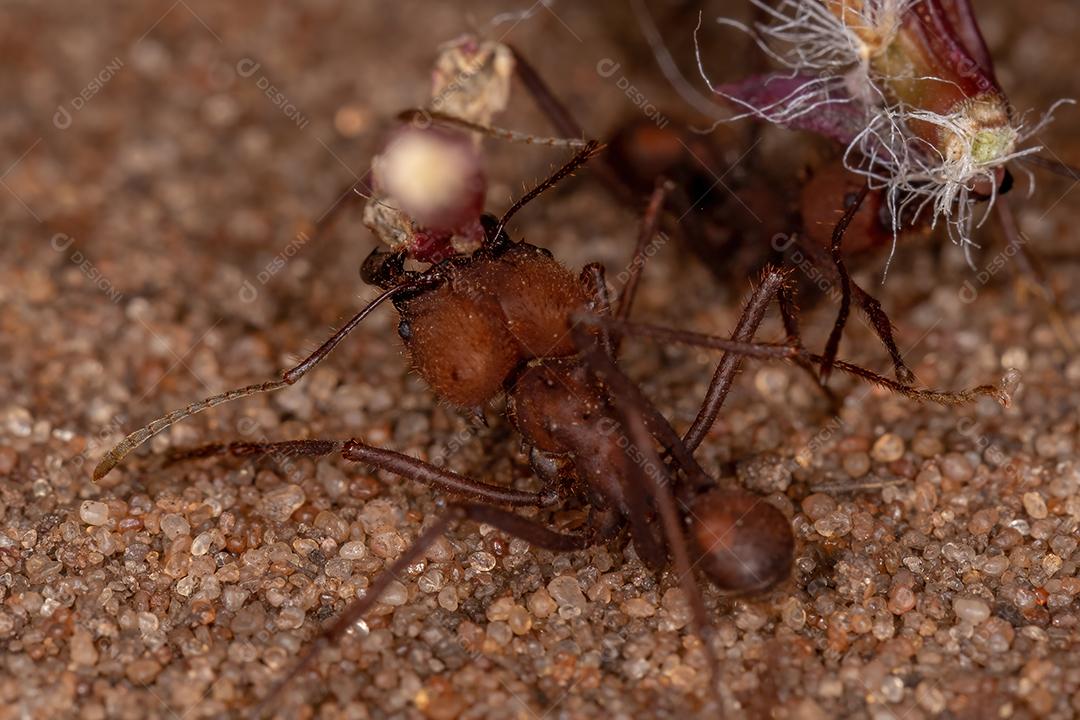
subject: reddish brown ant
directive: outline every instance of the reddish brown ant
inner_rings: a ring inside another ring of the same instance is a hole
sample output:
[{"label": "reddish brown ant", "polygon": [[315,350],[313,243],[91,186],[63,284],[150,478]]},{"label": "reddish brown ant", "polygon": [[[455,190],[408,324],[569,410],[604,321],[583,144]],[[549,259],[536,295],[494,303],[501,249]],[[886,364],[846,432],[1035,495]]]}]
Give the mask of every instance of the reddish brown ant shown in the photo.
[{"label": "reddish brown ant", "polygon": [[[354,440],[309,440],[211,445],[190,454],[197,458],[220,453],[324,456],[338,450],[344,457],[462,498],[454,502],[325,629],[263,700],[263,705],[309,665],[320,649],[337,640],[371,608],[392,580],[404,573],[451,524],[468,518],[552,551],[574,551],[611,541],[626,528],[643,563],[656,572],[673,563],[692,606],[695,632],[703,634],[710,627],[693,571],[692,547],[706,576],[720,589],[738,593],[760,592],[788,577],[794,550],[792,529],[782,512],[761,498],[737,487],[718,485],[694,460],[693,453],[714,421],[737,372],[737,358],[748,356],[820,364],[823,359],[801,348],[792,300],[782,271],[768,269],[744,310],[738,331],[753,335],[774,298],[780,303],[789,336],[784,344],[754,344],[631,323],[624,317],[630,305],[629,286],[612,313],[601,265],[588,265],[578,278],[540,247],[511,240],[503,229],[515,211],[585,163],[599,148],[591,142],[566,165],[515,204],[499,219],[483,215],[484,242],[472,255],[453,255],[421,271],[405,270],[406,251],[376,254],[366,265],[366,276],[384,291],[314,353],[278,380],[229,391],[195,403],[137,430],[104,457],[93,474],[99,480],[138,445],[175,422],[220,403],[293,384],[314,367],[375,308],[391,299],[400,317],[399,333],[414,367],[438,396],[463,408],[473,408],[505,393],[508,418],[530,449],[531,465],[544,484],[537,493],[477,481],[397,452]],[[616,365],[613,336],[631,335],[722,350],[725,354],[696,421],[682,438]],[[953,405],[985,395],[1007,402],[1005,391],[987,385],[958,393],[915,390],[839,360],[836,367],[915,399]],[[553,508],[571,501],[590,507],[584,528],[562,533],[503,508],[508,507]],[[717,664],[706,639],[705,646],[715,680]],[[656,219],[647,217],[643,224],[647,234]]]}]

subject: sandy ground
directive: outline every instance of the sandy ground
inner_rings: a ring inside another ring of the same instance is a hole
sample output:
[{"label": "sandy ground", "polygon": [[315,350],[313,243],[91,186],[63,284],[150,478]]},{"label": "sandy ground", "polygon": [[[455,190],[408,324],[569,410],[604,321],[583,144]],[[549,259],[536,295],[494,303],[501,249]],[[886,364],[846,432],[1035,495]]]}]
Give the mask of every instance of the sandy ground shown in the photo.
[{"label": "sandy ground", "polygon": [[[159,455],[141,453],[97,486],[90,481],[91,465],[128,430],[203,395],[268,378],[312,348],[371,294],[356,274],[373,241],[354,212],[317,244],[299,235],[363,169],[396,110],[423,102],[436,46],[472,28],[521,46],[593,133],[602,134],[650,106],[686,115],[643,47],[631,15],[620,3],[560,3],[521,22],[489,20],[528,3],[337,2],[258,3],[165,2],[5,3],[0,9],[1,252],[0,275],[0,717],[193,718],[238,715],[264,694],[311,638],[433,519],[446,498],[334,458],[286,463],[224,459],[163,466]],[[956,410],[925,407],[839,379],[847,400],[834,414],[802,373],[787,366],[749,363],[699,456],[711,472],[733,474],[791,515],[798,541],[794,577],[768,595],[735,600],[706,588],[730,718],[1065,718],[1080,715],[1080,462],[1080,359],[1063,350],[1040,302],[1014,293],[1012,263],[989,228],[973,273],[954,249],[902,248],[881,295],[922,384],[953,388],[998,380],[1008,366],[1021,369],[1025,381],[1008,411],[989,401]],[[705,703],[705,659],[674,577],[647,572],[627,545],[557,556],[470,523],[457,528],[392,587],[362,628],[320,655],[314,670],[287,690],[282,717],[689,717]],[[534,487],[516,437],[494,409],[484,429],[435,401],[402,359],[392,311],[381,310],[299,387],[207,412],[155,438],[153,451],[217,440],[356,436],[496,482]],[[1071,0],[977,2],[1004,84],[1021,110],[1079,93],[1073,68],[1080,14]],[[584,176],[526,209],[512,229],[574,266],[600,259],[614,276],[626,267],[636,217]],[[638,316],[658,322],[726,334],[757,270],[737,267],[720,283],[676,242],[663,243],[648,270]],[[1077,338],[1077,195],[1067,182],[1042,177],[1034,197],[1014,199],[1031,246],[1044,255]],[[681,429],[692,420],[716,357],[683,349],[628,342],[625,366]],[[498,210],[558,159],[550,150],[489,144],[490,206]],[[756,168],[739,166],[731,177],[776,170],[805,152],[806,139],[769,132]],[[748,60],[745,42],[706,26],[705,44],[716,72],[735,78]],[[887,359],[861,322],[854,322],[843,355],[884,371]],[[1076,111],[1067,110],[1043,138],[1054,152],[1077,163]],[[547,133],[530,101],[517,88],[502,124]],[[832,306],[807,302],[808,342],[823,343]],[[695,12],[666,29],[681,58],[687,54]],[[877,288],[883,259],[864,260],[858,278]],[[546,518],[564,528],[581,520],[571,509]],[[723,149],[730,163],[746,149],[737,143]],[[774,318],[764,336],[782,335]]]}]

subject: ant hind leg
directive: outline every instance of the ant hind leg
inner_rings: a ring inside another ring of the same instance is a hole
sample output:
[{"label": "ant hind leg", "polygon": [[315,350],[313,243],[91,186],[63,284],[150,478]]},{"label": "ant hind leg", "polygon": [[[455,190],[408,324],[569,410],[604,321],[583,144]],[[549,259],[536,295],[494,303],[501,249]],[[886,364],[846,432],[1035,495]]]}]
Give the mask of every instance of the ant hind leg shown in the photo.
[{"label": "ant hind leg", "polygon": [[[913,385],[916,379],[914,374],[906,364],[894,338],[892,323],[878,300],[859,286],[856,282],[850,281],[851,298],[865,314],[878,338],[889,354],[894,367],[894,373],[902,384]],[[818,271],[822,272],[830,283],[835,284],[841,282],[836,266],[821,247],[801,235],[798,240],[798,246]]]},{"label": "ant hind leg", "polygon": [[[607,386],[607,395],[615,411],[626,441],[636,452],[630,458],[634,477],[623,478],[623,492],[629,506],[628,519],[638,555],[651,570],[660,571],[669,552],[674,562],[679,584],[691,605],[694,631],[703,644],[710,667],[710,688],[722,717],[724,707],[718,686],[719,664],[710,642],[711,632],[700,587],[694,575],[680,514],[676,507],[668,467],[657,451],[655,442],[664,445],[686,472],[699,482],[709,480],[668,422],[618,368],[615,362],[587,332],[579,327],[574,330],[574,339],[592,376]],[[661,518],[660,537],[655,536],[649,524],[650,502]],[[685,500],[680,500],[683,507],[687,507]]]},{"label": "ant hind leg", "polygon": [[520,538],[537,547],[556,552],[565,552],[585,549],[608,537],[613,518],[608,514],[598,514],[590,518],[590,523],[581,532],[563,533],[552,530],[534,521],[503,509],[475,503],[453,503],[388,567],[378,574],[362,597],[349,604],[332,624],[322,630],[289,671],[274,684],[252,713],[252,717],[261,717],[280,696],[287,684],[307,669],[322,649],[336,642],[372,608],[391,582],[403,576],[451,526],[463,520],[470,520],[489,525],[513,537]]}]

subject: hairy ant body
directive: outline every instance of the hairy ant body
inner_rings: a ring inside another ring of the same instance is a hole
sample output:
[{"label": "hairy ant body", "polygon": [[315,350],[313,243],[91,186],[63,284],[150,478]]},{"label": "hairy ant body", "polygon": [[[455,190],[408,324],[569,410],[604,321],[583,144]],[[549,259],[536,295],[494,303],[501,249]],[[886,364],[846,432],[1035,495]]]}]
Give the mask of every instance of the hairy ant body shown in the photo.
[{"label": "hairy ant body", "polygon": [[[640,558],[656,572],[673,563],[692,606],[695,630],[701,635],[710,626],[692,569],[698,564],[716,587],[738,593],[759,592],[787,578],[794,551],[793,531],[784,515],[763,499],[737,487],[721,486],[694,461],[693,454],[715,419],[744,356],[820,363],[823,359],[802,349],[794,309],[782,271],[768,270],[747,305],[736,332],[753,335],[773,300],[779,300],[789,337],[784,344],[752,344],[632,323],[627,320],[633,284],[628,284],[615,311],[611,311],[602,266],[589,264],[577,278],[541,247],[511,240],[502,228],[517,209],[587,161],[598,149],[592,142],[551,177],[516,203],[500,220],[483,215],[484,243],[474,254],[451,256],[422,271],[405,270],[406,252],[376,252],[365,264],[365,276],[384,291],[309,357],[277,380],[241,388],[194,403],[134,432],[102,459],[93,476],[100,479],[142,442],[177,421],[216,404],[292,385],[318,363],[377,306],[390,299],[400,315],[399,334],[414,367],[438,396],[464,409],[473,408],[505,393],[508,418],[521,435],[543,489],[532,492],[477,481],[411,457],[353,439],[217,444],[189,453],[190,458],[223,453],[323,456],[339,450],[342,456],[463,499],[455,501],[324,630],[263,701],[263,706],[312,661],[319,649],[338,639],[372,607],[391,581],[407,570],[451,524],[466,519],[487,524],[540,548],[566,552],[609,542],[626,528]],[[682,438],[616,365],[615,336],[633,335],[725,351],[696,422]],[[985,394],[1007,401],[1004,391],[988,386],[952,393],[910,389],[859,367],[837,362],[840,369],[920,400],[956,405]],[[584,528],[567,532],[552,530],[505,507],[555,508],[571,501],[590,507]],[[642,234],[651,232],[660,203],[654,203]],[[716,660],[707,641],[705,646],[715,678]]]}]

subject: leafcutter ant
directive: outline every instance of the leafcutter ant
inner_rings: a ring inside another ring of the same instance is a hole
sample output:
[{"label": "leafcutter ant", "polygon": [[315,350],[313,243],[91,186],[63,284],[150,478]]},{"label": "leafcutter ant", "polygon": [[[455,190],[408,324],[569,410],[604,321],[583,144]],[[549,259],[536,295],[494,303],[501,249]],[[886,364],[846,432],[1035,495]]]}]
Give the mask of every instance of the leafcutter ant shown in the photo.
[{"label": "leafcutter ant", "polygon": [[[735,593],[756,593],[787,579],[794,551],[793,532],[783,513],[760,497],[709,477],[692,456],[719,412],[743,357],[789,360],[818,366],[824,359],[802,348],[793,301],[782,271],[767,269],[745,308],[737,330],[752,337],[774,299],[780,306],[789,338],[778,344],[741,342],[630,322],[626,317],[636,282],[628,284],[612,311],[602,266],[589,264],[577,278],[540,246],[512,241],[503,228],[516,211],[589,160],[600,148],[592,141],[564,166],[514,204],[501,218],[481,216],[485,236],[479,249],[468,255],[454,254],[420,271],[404,269],[408,251],[381,252],[368,261],[365,276],[383,292],[305,360],[276,380],[221,393],[177,410],[131,434],[101,460],[93,476],[99,480],[145,440],[186,417],[222,403],[294,384],[310,371],[376,308],[390,300],[400,317],[398,332],[415,370],[439,397],[466,410],[505,394],[507,420],[520,433],[542,487],[535,492],[483,482],[358,439],[215,444],[192,452],[190,456],[271,454],[319,457],[333,453],[455,497],[411,545],[376,577],[362,597],[350,603],[313,640],[289,672],[264,697],[256,713],[278,697],[285,684],[306,670],[322,648],[340,639],[374,605],[392,580],[403,575],[452,524],[468,520],[486,524],[538,547],[563,553],[610,542],[626,530],[642,562],[656,573],[672,565],[693,608],[693,629],[704,639],[716,690],[717,664],[706,635],[710,625],[693,570],[697,566],[718,588]],[[696,421],[682,437],[616,364],[616,338],[626,336],[689,344],[725,352]],[[917,390],[838,360],[836,368],[914,399],[954,406],[986,395],[1007,403],[1007,391],[989,385],[956,392]],[[507,509],[527,507],[551,510],[572,503],[590,509],[583,528],[561,532]],[[643,222],[644,234],[650,233],[661,206],[657,201]]]}]

